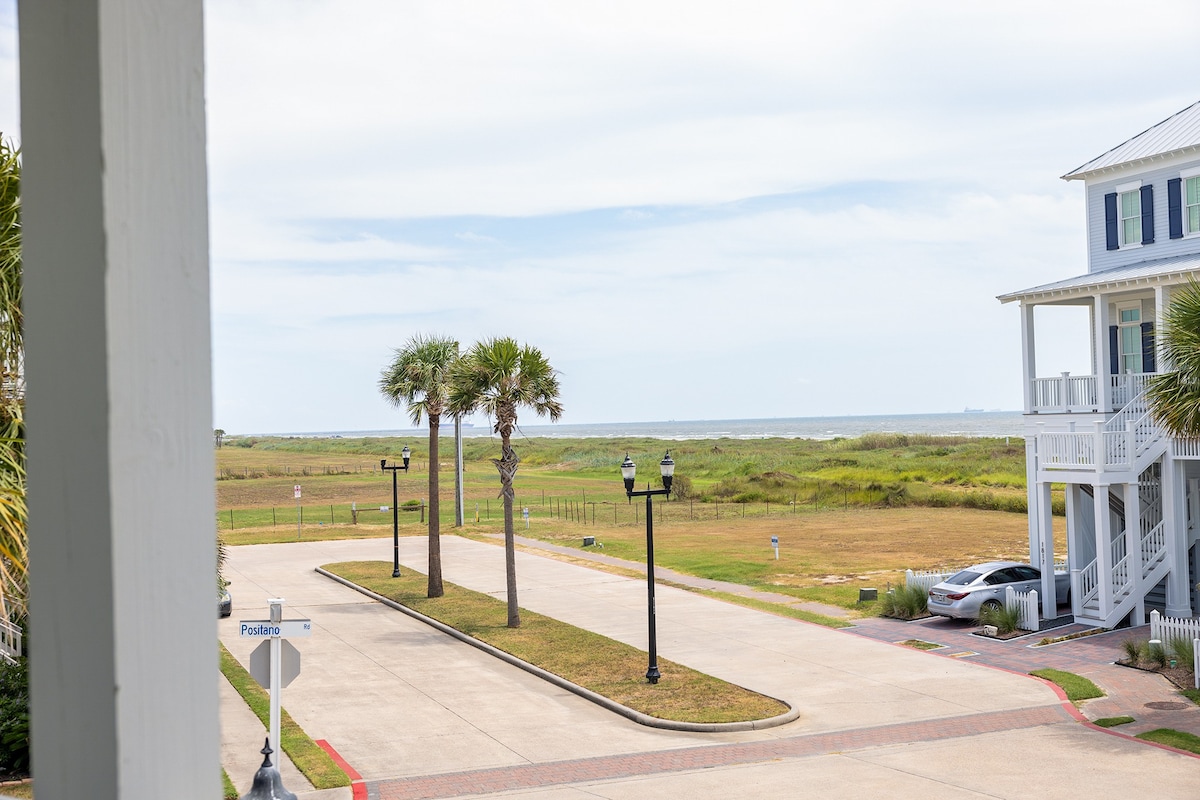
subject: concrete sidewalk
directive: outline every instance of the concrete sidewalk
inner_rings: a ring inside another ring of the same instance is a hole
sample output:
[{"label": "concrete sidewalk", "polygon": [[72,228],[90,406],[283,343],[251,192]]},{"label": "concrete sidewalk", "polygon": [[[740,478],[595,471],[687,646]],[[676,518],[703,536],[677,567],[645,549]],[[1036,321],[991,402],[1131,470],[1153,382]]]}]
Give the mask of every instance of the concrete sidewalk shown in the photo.
[{"label": "concrete sidewalk", "polygon": [[[833,797],[908,790],[935,797],[1076,797],[1086,793],[1101,795],[1153,773],[1159,797],[1185,797],[1200,775],[1200,761],[1091,730],[1073,720],[1050,687],[1032,679],[765,614],[666,586],[658,589],[659,654],[788,702],[802,709],[800,720],[771,730],[716,734],[690,734],[643,728],[449,638],[312,572],[313,567],[338,560],[391,560],[391,539],[236,547],[229,557],[236,611],[221,626],[222,640],[243,664],[254,643],[236,638],[236,620],[263,617],[267,596],[286,597],[285,617],[310,617],[317,626],[313,637],[293,642],[303,654],[302,675],[284,693],[283,704],[313,738],[328,740],[365,779],[373,798],[502,793],[506,796],[584,797],[640,797],[646,794],[769,797],[800,785]],[[521,606],[645,648],[645,583],[519,551],[517,561]],[[502,597],[505,589],[501,549],[446,535],[442,553],[448,581]],[[402,539],[402,563],[420,567],[424,560],[424,539]],[[1053,758],[1055,770],[1013,770],[1014,763],[1039,763]],[[1052,777],[1072,774],[1069,784]]]}]

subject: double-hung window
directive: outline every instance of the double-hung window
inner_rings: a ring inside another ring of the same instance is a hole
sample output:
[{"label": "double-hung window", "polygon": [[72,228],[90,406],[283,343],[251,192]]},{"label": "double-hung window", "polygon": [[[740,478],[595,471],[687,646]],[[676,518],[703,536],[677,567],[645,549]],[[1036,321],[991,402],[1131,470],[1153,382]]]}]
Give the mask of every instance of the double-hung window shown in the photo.
[{"label": "double-hung window", "polygon": [[1142,237],[1141,226],[1141,213],[1140,192],[1136,189],[1131,191],[1119,192],[1120,234],[1120,243],[1122,247],[1136,244],[1140,245]]},{"label": "double-hung window", "polygon": [[1200,235],[1200,166],[1180,171],[1179,178],[1168,179],[1168,202],[1170,238],[1175,239]]},{"label": "double-hung window", "polygon": [[1140,180],[1116,186],[1114,191],[1104,195],[1106,249],[1114,250],[1154,243],[1154,217],[1153,186],[1149,184],[1143,185]]}]

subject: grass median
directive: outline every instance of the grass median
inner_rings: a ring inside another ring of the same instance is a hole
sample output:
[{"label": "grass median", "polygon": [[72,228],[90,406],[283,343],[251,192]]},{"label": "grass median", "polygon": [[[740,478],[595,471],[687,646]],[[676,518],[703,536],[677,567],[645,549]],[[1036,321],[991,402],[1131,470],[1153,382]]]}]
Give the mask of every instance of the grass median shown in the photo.
[{"label": "grass median", "polygon": [[700,723],[725,723],[766,719],[787,712],[790,708],[782,702],[660,658],[659,667],[663,677],[655,686],[645,681],[647,657],[644,651],[522,608],[520,628],[508,629],[505,602],[446,582],[444,597],[433,599],[426,598],[426,576],[409,568],[398,578],[391,578],[392,563],[368,561],[324,565],[326,570],[514,656],[634,710],[664,720]]}]

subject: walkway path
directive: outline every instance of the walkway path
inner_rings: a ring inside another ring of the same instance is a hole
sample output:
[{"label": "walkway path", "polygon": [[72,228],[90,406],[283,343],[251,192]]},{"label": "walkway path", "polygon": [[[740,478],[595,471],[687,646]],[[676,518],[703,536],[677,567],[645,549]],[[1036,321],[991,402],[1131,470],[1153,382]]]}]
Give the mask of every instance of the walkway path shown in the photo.
[{"label": "walkway path", "polygon": [[[229,566],[237,609],[221,626],[222,640],[244,662],[253,643],[235,638],[235,620],[261,616],[268,595],[287,598],[286,616],[310,616],[317,627],[313,637],[294,642],[303,654],[302,674],[284,693],[284,705],[314,738],[327,740],[366,780],[370,798],[444,797],[501,792],[507,797],[571,798],[668,796],[719,797],[779,797],[803,787],[828,798],[913,793],[928,797],[1097,797],[1154,775],[1157,796],[1187,798],[1200,775],[1200,760],[1095,731],[1073,720],[1050,687],[1033,679],[791,620],[664,586],[657,592],[660,655],[788,701],[805,713],[794,723],[765,731],[690,735],[641,727],[440,634],[312,572],[314,566],[340,560],[390,560],[390,539],[233,547]],[[645,647],[645,583],[520,551],[517,562],[522,606]],[[446,580],[500,596],[504,593],[503,558],[496,546],[445,536]],[[424,541],[403,539],[402,564],[421,565]],[[1013,764],[1055,762],[1055,770],[1013,770]],[[1054,777],[1072,775],[1069,786]]]}]

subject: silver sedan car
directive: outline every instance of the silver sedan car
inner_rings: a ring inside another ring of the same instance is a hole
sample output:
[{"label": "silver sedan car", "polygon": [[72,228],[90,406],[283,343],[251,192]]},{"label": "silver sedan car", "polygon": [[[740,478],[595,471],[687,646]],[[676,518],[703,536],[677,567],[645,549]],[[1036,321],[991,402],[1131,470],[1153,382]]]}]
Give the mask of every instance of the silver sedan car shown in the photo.
[{"label": "silver sedan car", "polygon": [[[931,614],[953,618],[978,619],[983,608],[1002,608],[1005,602],[1006,588],[1010,586],[1017,592],[1027,592],[1033,589],[1041,591],[1041,575],[1038,569],[1028,564],[1008,561],[996,561],[976,565],[963,570],[929,589],[928,610]],[[1063,604],[1069,597],[1069,573],[1055,573],[1056,601]]]}]

